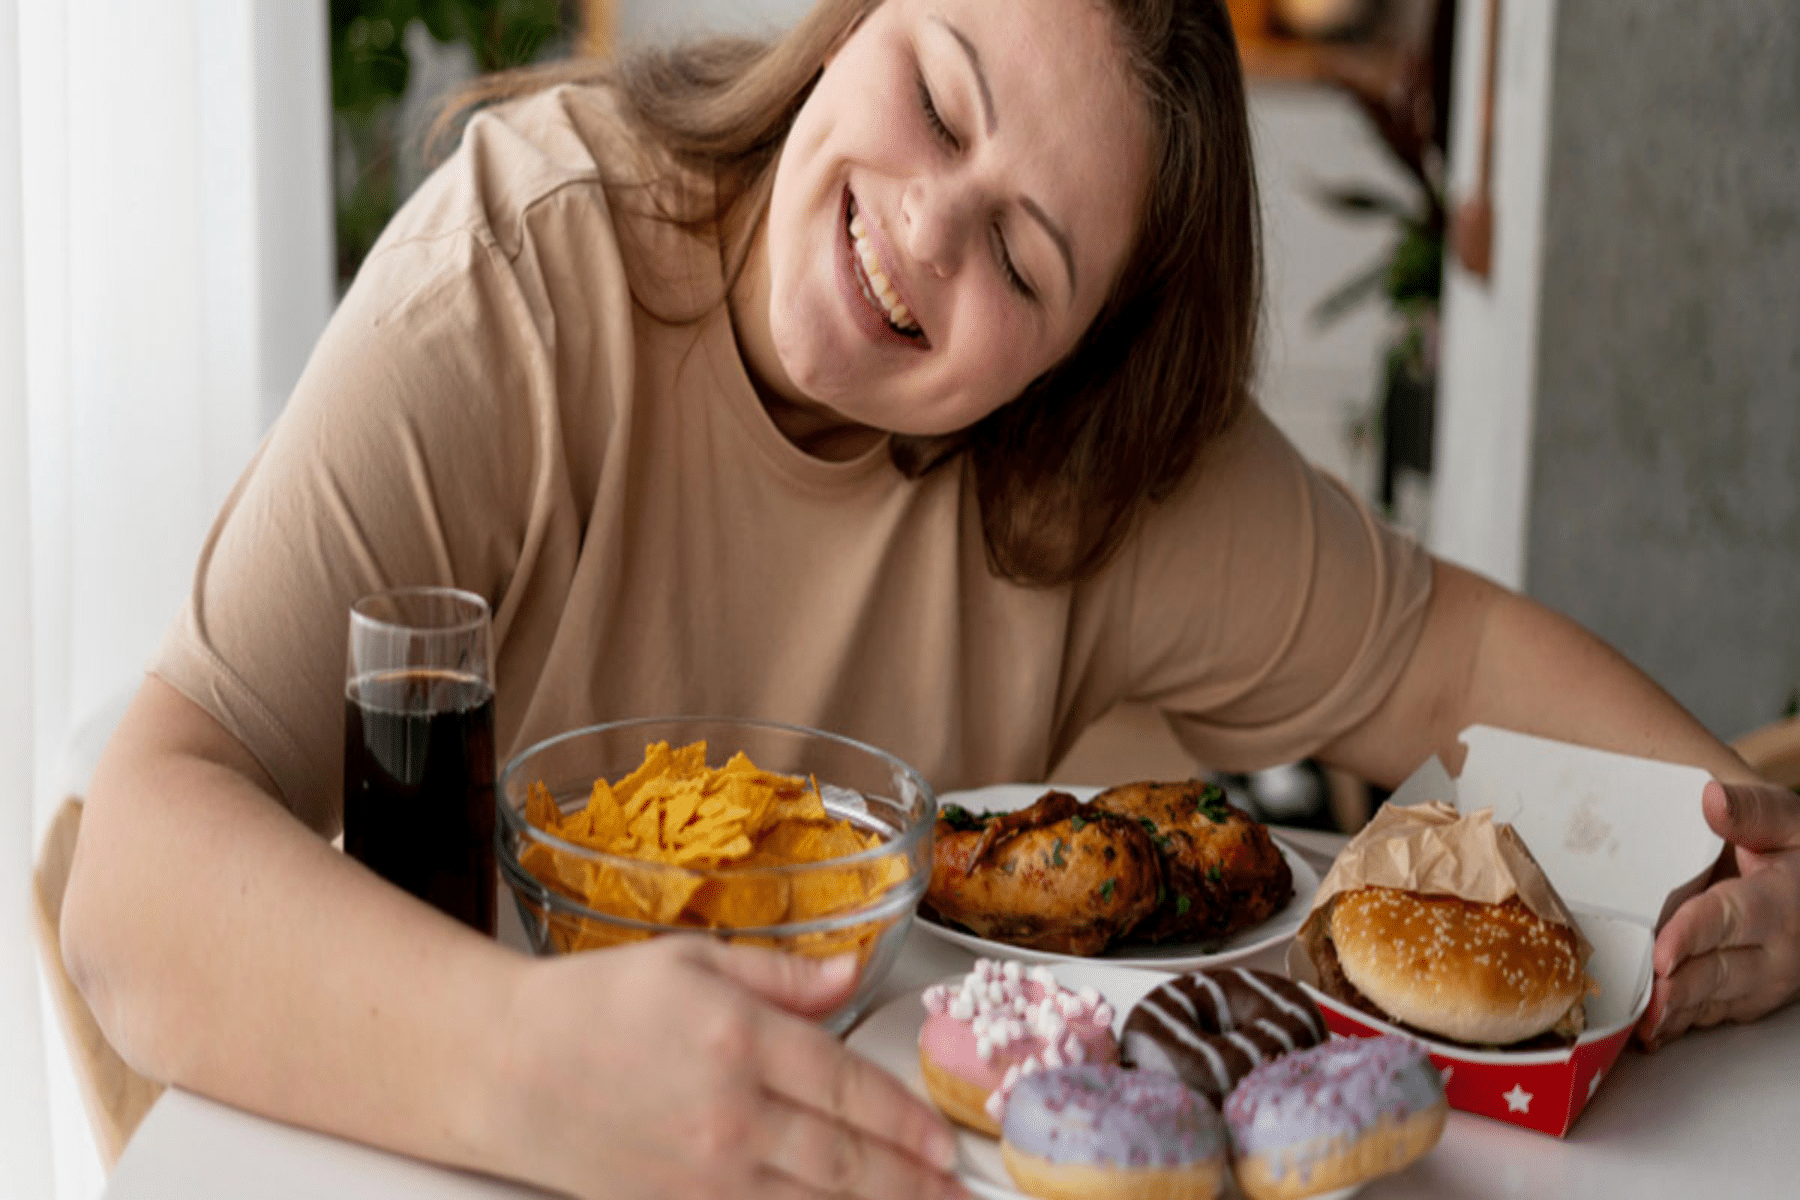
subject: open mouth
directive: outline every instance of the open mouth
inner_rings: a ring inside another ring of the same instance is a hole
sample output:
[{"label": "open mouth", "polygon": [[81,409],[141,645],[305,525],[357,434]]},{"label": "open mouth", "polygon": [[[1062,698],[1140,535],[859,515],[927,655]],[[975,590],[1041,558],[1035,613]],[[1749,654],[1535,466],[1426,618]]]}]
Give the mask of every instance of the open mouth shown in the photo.
[{"label": "open mouth", "polygon": [[849,243],[851,263],[865,300],[894,333],[920,343],[925,343],[923,331],[913,319],[909,309],[896,293],[882,268],[878,254],[864,227],[855,199],[850,196],[845,207],[845,234]]}]

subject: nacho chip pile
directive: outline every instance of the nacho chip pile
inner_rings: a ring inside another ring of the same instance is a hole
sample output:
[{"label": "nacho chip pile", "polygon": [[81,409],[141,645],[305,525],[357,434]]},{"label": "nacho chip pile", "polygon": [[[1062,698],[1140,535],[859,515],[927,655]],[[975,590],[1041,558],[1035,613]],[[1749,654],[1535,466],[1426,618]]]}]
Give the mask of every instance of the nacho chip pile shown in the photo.
[{"label": "nacho chip pile", "polygon": [[[902,853],[845,869],[717,877],[708,874],[722,868],[778,867],[828,862],[883,844],[879,833],[860,833],[849,821],[830,817],[814,782],[761,770],[740,752],[719,769],[708,768],[704,741],[673,749],[659,741],[647,747],[643,765],[616,783],[598,779],[585,808],[564,815],[542,782],[530,785],[525,811],[527,822],[568,843],[643,863],[643,867],[606,864],[533,842],[522,850],[519,863],[550,888],[597,911],[642,922],[718,930],[767,927],[855,910],[909,875]],[[551,938],[562,952],[609,945],[646,935],[591,920],[549,913]],[[867,947],[881,930],[866,925],[787,939],[786,947],[822,955]],[[745,938],[773,945],[777,939]]]}]

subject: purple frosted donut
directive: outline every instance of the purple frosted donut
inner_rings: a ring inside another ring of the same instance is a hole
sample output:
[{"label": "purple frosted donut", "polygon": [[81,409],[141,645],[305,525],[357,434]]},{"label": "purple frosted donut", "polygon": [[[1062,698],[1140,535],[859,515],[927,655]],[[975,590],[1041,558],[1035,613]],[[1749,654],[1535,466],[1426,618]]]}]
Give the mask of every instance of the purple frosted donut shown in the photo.
[{"label": "purple frosted donut", "polygon": [[1009,1171],[1023,1192],[1036,1196],[1138,1194],[1137,1189],[1178,1180],[1192,1191],[1171,1194],[1210,1196],[1222,1185],[1228,1142],[1222,1122],[1210,1103],[1169,1074],[1132,1071],[1108,1064],[1082,1064],[1033,1073],[1018,1081],[1005,1107],[1002,1152]]},{"label": "purple frosted donut", "polygon": [[1121,1061],[1137,1068],[1170,1072],[1214,1102],[1220,1104],[1236,1082],[1255,1067],[1287,1053],[1319,1044],[1328,1034],[1317,1007],[1298,985],[1280,975],[1240,968],[1200,970],[1168,980],[1145,995],[1131,1011],[1120,1035]]},{"label": "purple frosted donut", "polygon": [[1428,1151],[1441,1134],[1447,1109],[1441,1078],[1422,1047],[1408,1038],[1388,1036],[1370,1039],[1334,1039],[1312,1049],[1285,1056],[1250,1072],[1235,1086],[1224,1106],[1239,1184],[1250,1200],[1289,1200],[1352,1185],[1402,1168]]}]

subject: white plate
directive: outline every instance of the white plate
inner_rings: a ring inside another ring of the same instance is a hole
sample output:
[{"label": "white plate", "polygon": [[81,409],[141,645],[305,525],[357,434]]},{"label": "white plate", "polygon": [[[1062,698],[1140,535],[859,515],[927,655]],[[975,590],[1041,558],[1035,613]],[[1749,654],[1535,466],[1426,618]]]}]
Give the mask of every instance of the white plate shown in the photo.
[{"label": "white plate", "polygon": [[[894,1075],[920,1098],[930,1099],[922,1079],[917,1044],[926,1013],[918,991],[898,995],[871,1013],[846,1039],[849,1047]],[[1094,960],[1076,960],[1055,966],[1058,982],[1071,990],[1093,985],[1115,1009],[1114,1033],[1117,1037],[1131,1008],[1147,993],[1167,979],[1163,974]],[[987,1200],[1026,1200],[1013,1186],[995,1138],[958,1126],[958,1175],[972,1193]],[[1314,1200],[1346,1200],[1363,1186],[1358,1185],[1319,1196]],[[1240,1197],[1237,1187],[1228,1184],[1223,1197]]]},{"label": "white plate", "polygon": [[[908,992],[889,1001],[866,1018],[847,1038],[847,1045],[898,1077],[915,1094],[928,1099],[919,1064],[918,1036],[926,1015],[919,992]],[[1075,959],[1054,968],[1059,983],[1071,990],[1093,985],[1115,1009],[1114,1034],[1119,1035],[1128,1011],[1147,993],[1167,979],[1162,974],[1090,960]],[[959,1151],[958,1174],[974,1194],[994,1200],[1018,1200],[1020,1193],[1015,1191],[1004,1165],[997,1139],[957,1126]],[[1009,957],[1021,957],[1013,947],[999,947]]]},{"label": "white plate", "polygon": [[[1298,931],[1321,881],[1316,871],[1272,830],[1270,834],[1292,870],[1294,893],[1287,905],[1265,921],[1218,943],[1175,943],[1115,947],[1098,956],[1087,957],[1023,948],[943,925],[919,912],[917,925],[980,956],[1007,957],[1062,966],[1102,962],[1171,973],[1230,964],[1288,940]],[[1102,789],[1090,787],[1049,788],[1045,785],[1006,784],[940,795],[939,808],[954,804],[975,812],[1008,812],[1030,806],[1048,790],[1063,790],[1085,802]]]}]

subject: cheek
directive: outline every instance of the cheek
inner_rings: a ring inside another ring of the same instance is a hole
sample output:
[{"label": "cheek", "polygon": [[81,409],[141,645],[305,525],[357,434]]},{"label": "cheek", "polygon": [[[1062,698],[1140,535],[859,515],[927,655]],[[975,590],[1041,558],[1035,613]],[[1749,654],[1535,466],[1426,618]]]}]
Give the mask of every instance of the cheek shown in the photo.
[{"label": "cheek", "polygon": [[968,300],[958,306],[956,315],[959,349],[958,357],[965,372],[1003,385],[1010,380],[1015,393],[1049,366],[1057,356],[1056,347],[1051,344],[1042,323],[1020,310],[1020,304],[1008,293],[1001,293],[995,285],[974,289]]}]

